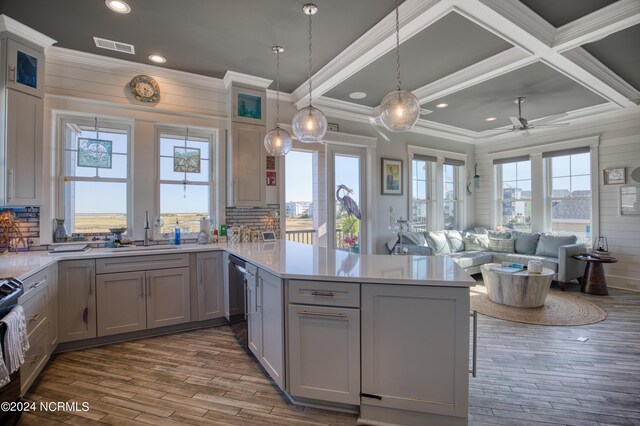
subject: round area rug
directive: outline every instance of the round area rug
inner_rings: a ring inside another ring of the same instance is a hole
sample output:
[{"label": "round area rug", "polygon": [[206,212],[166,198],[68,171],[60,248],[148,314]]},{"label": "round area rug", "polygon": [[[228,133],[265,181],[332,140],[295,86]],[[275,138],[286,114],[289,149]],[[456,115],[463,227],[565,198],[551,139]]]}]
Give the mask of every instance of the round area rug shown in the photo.
[{"label": "round area rug", "polygon": [[550,290],[547,296],[544,306],[537,308],[524,308],[512,307],[495,303],[489,299],[484,286],[480,283],[471,289],[471,310],[475,310],[479,313],[491,317],[509,321],[531,324],[557,326],[572,326],[593,324],[604,320],[607,315],[606,311],[592,303],[578,296],[565,292]]}]

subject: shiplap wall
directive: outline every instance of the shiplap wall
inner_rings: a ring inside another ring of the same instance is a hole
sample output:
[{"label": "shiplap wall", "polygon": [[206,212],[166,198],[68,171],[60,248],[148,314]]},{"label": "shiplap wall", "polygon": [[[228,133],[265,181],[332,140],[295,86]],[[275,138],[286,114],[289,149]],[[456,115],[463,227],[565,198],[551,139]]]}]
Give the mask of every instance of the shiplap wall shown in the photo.
[{"label": "shiplap wall", "polygon": [[476,157],[478,164],[478,172],[481,177],[481,186],[476,191],[476,221],[478,225],[493,226],[491,212],[492,171],[493,167],[489,152],[519,148],[572,140],[584,137],[600,135],[598,176],[599,186],[596,195],[600,197],[599,224],[600,234],[607,237],[610,250],[619,261],[615,264],[605,265],[608,284],[616,287],[640,290],[640,216],[621,216],[619,212],[620,194],[620,185],[603,185],[603,169],[627,167],[627,184],[640,184],[632,181],[630,177],[631,170],[636,167],[640,167],[640,115],[636,113],[622,118],[612,119],[607,123],[592,124],[586,123],[575,124],[559,132],[526,138],[519,137],[506,139],[498,142],[481,143],[476,146]]}]

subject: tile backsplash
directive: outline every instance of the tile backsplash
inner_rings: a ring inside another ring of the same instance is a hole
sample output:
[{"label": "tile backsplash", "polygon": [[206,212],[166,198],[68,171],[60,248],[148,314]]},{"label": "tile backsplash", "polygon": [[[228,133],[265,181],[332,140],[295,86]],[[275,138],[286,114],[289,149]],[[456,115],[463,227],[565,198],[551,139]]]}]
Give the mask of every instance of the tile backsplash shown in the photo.
[{"label": "tile backsplash", "polygon": [[[6,208],[2,207],[0,211],[10,210],[17,219],[17,225],[25,240],[40,239],[40,211],[39,207],[16,207]],[[0,245],[0,250],[4,251],[8,247]],[[22,244],[18,249],[23,250]]]},{"label": "tile backsplash", "polygon": [[272,212],[274,211],[278,212],[279,217],[280,209],[279,204],[268,204],[267,207],[261,208],[240,208],[226,207],[226,226],[232,226],[243,225],[253,230],[263,231],[268,230],[275,230],[277,236],[280,237],[280,226],[279,219],[272,220]]}]

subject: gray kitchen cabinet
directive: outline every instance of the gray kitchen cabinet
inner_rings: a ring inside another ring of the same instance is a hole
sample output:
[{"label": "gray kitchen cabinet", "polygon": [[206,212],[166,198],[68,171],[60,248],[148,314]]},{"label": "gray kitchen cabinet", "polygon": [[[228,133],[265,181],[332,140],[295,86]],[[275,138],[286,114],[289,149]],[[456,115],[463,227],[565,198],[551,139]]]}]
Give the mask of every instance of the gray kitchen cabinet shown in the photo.
[{"label": "gray kitchen cabinet", "polygon": [[259,361],[275,382],[282,388],[284,388],[284,322],[283,299],[283,292],[281,279],[261,269],[258,272],[258,288],[257,297],[261,315],[260,326],[261,324],[261,331],[260,336],[261,340]]},{"label": "gray kitchen cabinet", "polygon": [[165,269],[146,271],[146,290],[147,294],[146,301],[147,328],[154,328],[191,322],[190,309],[190,294],[189,271],[188,267],[183,268]]},{"label": "gray kitchen cabinet", "polygon": [[97,315],[97,333],[99,337],[147,329],[145,285],[145,271],[96,275]]},{"label": "gray kitchen cabinet", "polygon": [[64,343],[96,337],[97,333],[96,324],[96,306],[95,283],[95,260],[83,260],[63,261],[59,263],[58,278],[59,302],[59,342]]},{"label": "gray kitchen cabinet", "polygon": [[4,143],[6,155],[3,174],[5,183],[2,189],[4,193],[4,205],[11,206],[40,205],[42,197],[43,139],[43,99],[18,91],[9,89],[6,92],[6,130],[4,134],[5,139]]},{"label": "gray kitchen cabinet", "polygon": [[198,253],[196,257],[197,270],[198,316],[199,321],[214,319],[225,316],[224,303],[224,293],[223,289],[224,285],[224,275],[222,269],[222,254],[219,252],[212,252],[208,253]]},{"label": "gray kitchen cabinet", "polygon": [[248,347],[257,359],[260,361],[262,334],[262,314],[259,296],[259,290],[257,276],[257,268],[251,264],[247,264],[246,284],[247,286],[246,296],[247,300],[247,317]]},{"label": "gray kitchen cabinet", "polygon": [[227,148],[228,162],[228,175],[227,206],[232,207],[266,207],[266,184],[265,180],[266,164],[266,150],[264,146],[264,139],[266,130],[264,126],[233,122],[231,126]]},{"label": "gray kitchen cabinet", "polygon": [[401,410],[423,416],[412,422],[426,424],[454,424],[454,419],[460,424],[466,424],[468,407],[469,315],[468,288],[364,284],[361,287],[361,370],[362,378],[361,419],[385,422],[394,410]]},{"label": "gray kitchen cabinet", "polygon": [[356,308],[340,308],[323,306],[290,304],[288,310],[288,367],[289,393],[294,396],[334,402],[360,405],[360,310]]}]

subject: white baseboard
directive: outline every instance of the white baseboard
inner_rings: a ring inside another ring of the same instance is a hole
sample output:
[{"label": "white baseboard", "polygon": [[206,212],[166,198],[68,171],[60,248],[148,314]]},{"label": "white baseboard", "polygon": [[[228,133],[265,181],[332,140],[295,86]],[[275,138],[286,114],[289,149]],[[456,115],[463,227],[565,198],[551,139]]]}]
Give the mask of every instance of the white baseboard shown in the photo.
[{"label": "white baseboard", "polygon": [[614,288],[635,291],[640,292],[640,279],[635,278],[610,275],[606,276],[608,286]]}]

